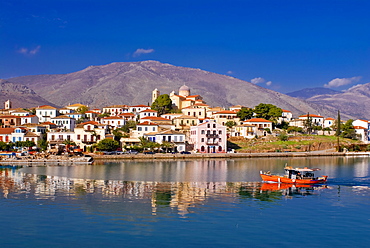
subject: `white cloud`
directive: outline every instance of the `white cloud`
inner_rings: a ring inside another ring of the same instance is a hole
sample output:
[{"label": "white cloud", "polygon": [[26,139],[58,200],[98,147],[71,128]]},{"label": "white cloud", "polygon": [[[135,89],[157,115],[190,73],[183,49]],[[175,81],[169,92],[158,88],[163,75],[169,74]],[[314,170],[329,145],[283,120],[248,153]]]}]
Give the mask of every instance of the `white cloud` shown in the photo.
[{"label": "white cloud", "polygon": [[332,80],[328,83],[323,86],[327,88],[332,88],[339,87],[344,85],[348,85],[349,84],[358,82],[361,78],[360,76],[356,76],[358,77],[346,78],[336,78]]},{"label": "white cloud", "polygon": [[267,81],[265,79],[261,77],[259,77],[251,79],[251,83],[256,84],[263,83]]},{"label": "white cloud", "polygon": [[227,74],[231,75],[235,72],[232,71],[227,71]]},{"label": "white cloud", "polygon": [[147,54],[152,53],[156,50],[152,49],[144,49],[140,48],[138,49],[133,53],[133,57],[137,57],[143,54]]},{"label": "white cloud", "polygon": [[267,84],[265,85],[270,86],[272,83],[272,81],[269,81],[265,83]]},{"label": "white cloud", "polygon": [[31,49],[25,48],[23,47],[18,50],[17,52],[21,54],[28,55],[36,55],[40,50],[41,46],[39,45],[33,49],[29,50]]}]

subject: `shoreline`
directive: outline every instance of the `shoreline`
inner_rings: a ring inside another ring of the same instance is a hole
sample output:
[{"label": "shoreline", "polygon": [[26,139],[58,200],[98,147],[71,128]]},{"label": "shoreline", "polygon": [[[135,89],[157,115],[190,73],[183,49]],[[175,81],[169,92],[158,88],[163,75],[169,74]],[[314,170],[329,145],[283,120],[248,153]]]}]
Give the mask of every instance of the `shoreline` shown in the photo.
[{"label": "shoreline", "polygon": [[10,159],[0,160],[0,167],[13,166],[24,166],[28,167],[35,166],[46,166],[51,165],[62,166],[85,165],[90,165],[96,162],[124,160],[176,160],[199,159],[203,160],[206,159],[222,159],[245,158],[272,158],[305,157],[335,157],[333,156],[339,157],[362,156],[370,157],[370,152],[316,152],[289,152],[283,153],[279,152],[267,153],[226,153],[180,154],[167,154],[163,153],[151,154],[138,154],[134,155],[130,154],[118,155],[108,155],[86,154],[85,157],[67,159],[61,155],[58,160],[58,157],[39,159]]},{"label": "shoreline", "polygon": [[104,155],[88,154],[93,157],[95,161],[108,160],[144,160],[167,159],[195,159],[222,158],[226,159],[233,158],[252,158],[287,157],[309,157],[332,156],[370,156],[370,152],[313,152],[288,152],[284,153],[278,152],[272,153],[211,153],[183,154],[165,154],[161,153],[155,154],[138,154],[134,155],[130,154],[118,155]]}]

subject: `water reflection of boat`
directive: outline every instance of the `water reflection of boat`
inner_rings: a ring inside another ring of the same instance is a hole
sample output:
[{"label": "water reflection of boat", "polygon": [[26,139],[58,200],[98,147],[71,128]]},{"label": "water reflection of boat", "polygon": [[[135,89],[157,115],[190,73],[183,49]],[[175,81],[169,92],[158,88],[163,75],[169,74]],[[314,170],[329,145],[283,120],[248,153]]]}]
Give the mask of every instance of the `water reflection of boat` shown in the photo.
[{"label": "water reflection of boat", "polygon": [[288,196],[301,195],[299,196],[306,195],[312,195],[314,190],[323,189],[321,188],[326,188],[326,185],[300,184],[299,185],[288,183],[263,183],[261,186],[261,191],[266,192],[281,192],[282,194],[283,195]]},{"label": "water reflection of boat", "polygon": [[260,171],[260,175],[262,179],[262,181],[267,182],[276,182],[280,183],[297,184],[317,184],[324,183],[328,180],[327,179],[328,176],[321,176],[319,177],[315,176],[315,172],[321,170],[318,168],[293,168],[289,166],[288,166],[284,168],[285,170],[285,175],[283,176],[277,175],[273,175],[269,172],[264,172]]}]

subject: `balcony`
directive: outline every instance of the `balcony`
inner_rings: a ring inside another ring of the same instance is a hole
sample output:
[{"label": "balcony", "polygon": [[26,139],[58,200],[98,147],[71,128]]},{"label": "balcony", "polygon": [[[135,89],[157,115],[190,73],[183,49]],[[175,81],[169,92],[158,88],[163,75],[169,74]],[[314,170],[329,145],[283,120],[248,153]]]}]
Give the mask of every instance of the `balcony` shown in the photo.
[{"label": "balcony", "polygon": [[207,140],[206,143],[208,145],[218,145],[219,142],[218,139],[214,139],[216,140]]},{"label": "balcony", "polygon": [[206,137],[209,138],[219,138],[219,135],[215,134],[206,134]]},{"label": "balcony", "polygon": [[84,140],[86,139],[80,141],[85,144],[92,144],[96,143],[96,141],[88,140]]}]

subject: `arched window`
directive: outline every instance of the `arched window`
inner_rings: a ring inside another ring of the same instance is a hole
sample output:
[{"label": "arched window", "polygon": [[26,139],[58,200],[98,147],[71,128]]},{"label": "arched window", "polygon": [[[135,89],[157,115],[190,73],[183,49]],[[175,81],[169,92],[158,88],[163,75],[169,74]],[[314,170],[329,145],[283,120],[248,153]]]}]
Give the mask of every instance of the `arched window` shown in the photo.
[{"label": "arched window", "polygon": [[203,145],[201,148],[201,152],[204,152],[205,151],[205,147]]}]

